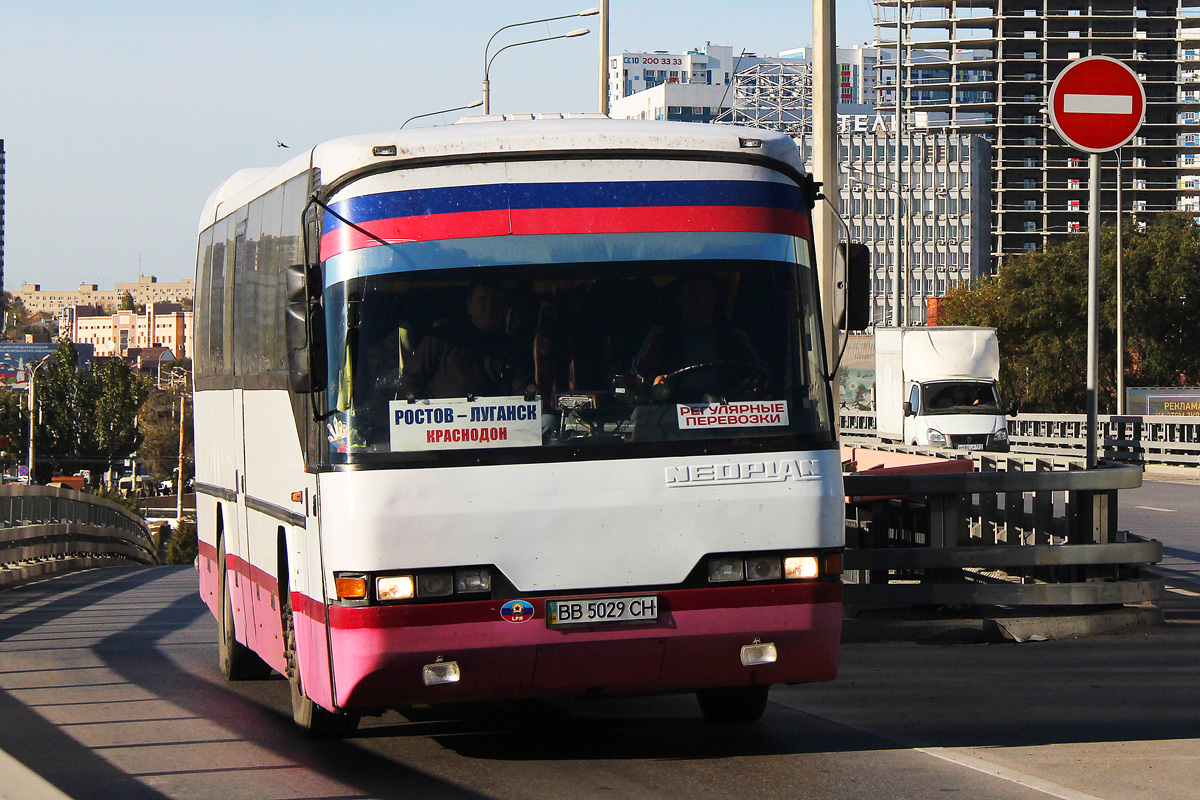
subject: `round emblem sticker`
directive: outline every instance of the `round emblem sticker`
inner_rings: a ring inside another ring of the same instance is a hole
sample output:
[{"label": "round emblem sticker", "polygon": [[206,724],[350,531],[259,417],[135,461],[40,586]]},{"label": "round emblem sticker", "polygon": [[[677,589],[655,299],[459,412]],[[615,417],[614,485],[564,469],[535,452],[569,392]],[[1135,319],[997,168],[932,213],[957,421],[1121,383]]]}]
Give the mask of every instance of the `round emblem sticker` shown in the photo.
[{"label": "round emblem sticker", "polygon": [[515,623],[525,622],[533,617],[534,609],[531,603],[520,600],[513,600],[508,602],[502,607],[500,612],[503,619]]}]

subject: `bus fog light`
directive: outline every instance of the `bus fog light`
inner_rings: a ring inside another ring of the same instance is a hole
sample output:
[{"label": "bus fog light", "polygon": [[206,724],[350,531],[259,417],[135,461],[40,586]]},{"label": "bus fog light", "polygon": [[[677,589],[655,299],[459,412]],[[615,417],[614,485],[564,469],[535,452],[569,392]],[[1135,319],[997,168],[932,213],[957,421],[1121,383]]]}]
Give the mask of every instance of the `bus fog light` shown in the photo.
[{"label": "bus fog light", "polygon": [[746,580],[751,581],[776,580],[781,577],[780,561],[778,557],[755,557],[746,559],[745,565],[746,573]]},{"label": "bus fog light", "polygon": [[454,572],[454,592],[459,593],[487,592],[491,590],[490,573],[485,569],[464,569]]},{"label": "bus fog light", "polygon": [[743,580],[744,572],[743,560],[739,558],[711,558],[708,562],[708,574],[709,582],[727,582]]},{"label": "bus fog light", "polygon": [[819,573],[817,557],[812,556],[801,556],[797,557],[789,557],[784,560],[784,577],[789,580],[810,579],[817,578]]},{"label": "bus fog light", "polygon": [[376,596],[379,601],[393,601],[410,599],[414,597],[414,584],[411,576],[390,576],[376,578]]},{"label": "bus fog light", "polygon": [[772,643],[756,643],[749,645],[743,646],[740,653],[741,663],[745,666],[753,666],[777,662],[777,651],[776,646]]},{"label": "bus fog light", "polygon": [[441,661],[424,666],[422,672],[423,683],[427,686],[458,682],[461,678],[460,666],[454,661],[444,662]]},{"label": "bus fog light", "polygon": [[426,573],[417,576],[417,595],[423,597],[442,596],[452,595],[454,586],[453,575],[449,573]]},{"label": "bus fog light", "polygon": [[367,580],[365,576],[357,575],[343,576],[335,576],[335,592],[339,600],[365,600],[367,592]]}]

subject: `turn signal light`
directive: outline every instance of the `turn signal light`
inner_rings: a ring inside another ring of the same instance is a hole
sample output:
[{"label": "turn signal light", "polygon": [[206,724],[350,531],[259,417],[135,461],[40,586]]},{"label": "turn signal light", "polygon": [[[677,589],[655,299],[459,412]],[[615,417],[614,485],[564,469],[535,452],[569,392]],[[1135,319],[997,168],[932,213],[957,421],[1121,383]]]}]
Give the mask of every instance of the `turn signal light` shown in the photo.
[{"label": "turn signal light", "polygon": [[335,589],[338,599],[343,600],[362,600],[366,598],[367,594],[367,582],[365,576],[340,576],[335,579]]}]

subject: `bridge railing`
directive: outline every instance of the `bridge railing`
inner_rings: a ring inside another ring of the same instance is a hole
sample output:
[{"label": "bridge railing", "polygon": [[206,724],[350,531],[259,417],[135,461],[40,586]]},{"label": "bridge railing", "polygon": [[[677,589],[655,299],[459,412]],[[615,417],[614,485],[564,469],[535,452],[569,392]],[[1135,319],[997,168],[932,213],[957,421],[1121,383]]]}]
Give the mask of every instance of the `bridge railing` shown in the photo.
[{"label": "bridge railing", "polygon": [[[1200,466],[1200,417],[1119,415],[1102,415],[1098,417],[1097,455],[1103,459],[1153,465]],[[1021,414],[1008,420],[1008,431],[1012,448],[1018,452],[1054,455],[1083,455],[1086,445],[1086,416],[1081,414]],[[875,437],[875,418],[873,413],[841,410],[841,431],[843,436],[853,439],[870,439]]]},{"label": "bridge railing", "polygon": [[975,455],[975,472],[924,474],[857,473],[844,476],[847,497],[845,598],[847,605],[1092,606],[1138,603],[1154,600],[1162,594],[1162,580],[1148,571],[1147,565],[1161,561],[1163,545],[1119,531],[1116,516],[1118,490],[1141,485],[1141,467],[1111,463],[1086,471],[1081,458]]},{"label": "bridge railing", "polygon": [[122,562],[145,564],[158,564],[156,548],[144,520],[118,504],[86,493],[56,487],[0,485],[0,586],[56,573]]}]

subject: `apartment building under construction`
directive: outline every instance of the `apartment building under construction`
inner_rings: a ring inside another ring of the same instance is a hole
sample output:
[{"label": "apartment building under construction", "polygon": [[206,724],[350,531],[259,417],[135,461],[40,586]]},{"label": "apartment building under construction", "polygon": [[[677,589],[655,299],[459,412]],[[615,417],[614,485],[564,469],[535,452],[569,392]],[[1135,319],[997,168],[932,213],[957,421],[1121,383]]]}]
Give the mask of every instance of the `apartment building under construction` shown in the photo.
[{"label": "apartment building under construction", "polygon": [[[1054,132],[1045,111],[1050,85],[1070,61],[1091,55],[1106,55],[1128,64],[1141,78],[1147,97],[1146,119],[1137,137],[1119,151],[1124,212],[1143,213],[1177,210],[1193,213],[1200,223],[1200,0],[875,0],[877,33],[881,49],[881,103],[896,108],[896,41],[900,43],[899,95],[906,128],[986,135],[993,143],[993,257],[1000,266],[1005,256],[1042,248],[1055,237],[1086,230],[1089,192],[1088,156],[1067,146]],[[1117,153],[1102,156],[1101,206],[1109,223],[1116,208]]]}]

